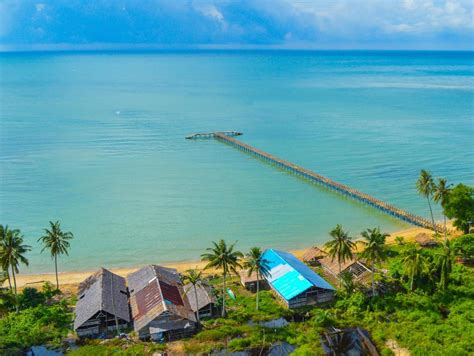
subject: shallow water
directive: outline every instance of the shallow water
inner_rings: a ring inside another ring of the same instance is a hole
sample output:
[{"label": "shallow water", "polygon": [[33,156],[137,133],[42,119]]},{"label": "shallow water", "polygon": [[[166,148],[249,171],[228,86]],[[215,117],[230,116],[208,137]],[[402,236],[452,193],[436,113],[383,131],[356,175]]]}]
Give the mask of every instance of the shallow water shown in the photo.
[{"label": "shallow water", "polygon": [[70,256],[59,261],[61,270],[85,270],[100,266],[115,267],[195,259],[216,239],[238,240],[238,248],[245,250],[254,245],[288,250],[326,241],[330,229],[340,222],[356,236],[365,228],[377,226],[389,232],[408,226],[373,209],[311,184],[221,143],[211,140],[185,140],[184,136],[193,132],[224,130],[237,130],[245,133],[238,139],[418,214],[428,216],[427,202],[416,194],[415,183],[420,169],[425,168],[453,183],[462,182],[474,185],[474,70],[473,52],[269,52],[50,53],[0,54],[1,81],[0,138],[0,223],[20,228],[34,249],[29,255],[31,265],[29,272],[52,271],[49,255],[41,255],[37,239],[50,220],[60,219],[64,228],[75,233]]}]

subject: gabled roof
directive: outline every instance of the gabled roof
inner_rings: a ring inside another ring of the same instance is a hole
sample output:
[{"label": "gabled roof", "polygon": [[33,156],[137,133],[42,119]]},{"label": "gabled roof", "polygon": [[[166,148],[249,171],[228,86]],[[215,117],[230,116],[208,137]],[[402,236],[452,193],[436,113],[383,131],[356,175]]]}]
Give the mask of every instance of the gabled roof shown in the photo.
[{"label": "gabled roof", "polygon": [[[243,284],[249,283],[253,283],[257,282],[257,275],[256,271],[253,271],[249,277],[248,270],[240,270],[239,273],[240,279]],[[259,276],[259,280],[262,281],[264,277],[260,276]]]},{"label": "gabled roof", "polygon": [[139,331],[146,327],[150,322],[161,315],[162,313],[167,312],[184,319],[195,321],[195,317],[190,305],[187,297],[184,292],[180,276],[175,269],[167,268],[155,265],[149,265],[127,276],[130,293],[130,302],[135,331]]},{"label": "gabled roof", "polygon": [[74,329],[78,328],[84,323],[100,311],[104,311],[130,323],[130,317],[125,279],[111,272],[104,268],[101,269],[89,277],[79,285],[78,299],[75,311]]},{"label": "gabled roof", "polygon": [[315,259],[321,258],[327,255],[326,254],[323,250],[322,250],[315,246],[312,246],[305,251],[302,257],[303,261],[308,262],[309,262]]},{"label": "gabled roof", "polygon": [[284,299],[289,300],[304,292],[313,286],[322,289],[335,290],[329,283],[290,253],[269,249],[264,252],[263,258],[267,260],[270,268],[270,275],[265,277],[270,284]]},{"label": "gabled roof", "polygon": [[[192,310],[195,312],[208,305],[216,302],[215,298],[213,295],[211,287],[202,283],[198,283],[196,286],[196,293],[195,293],[193,285],[189,283],[184,286],[184,290],[187,297]],[[197,293],[197,302],[195,294]]]},{"label": "gabled roof", "polygon": [[[332,274],[337,275],[339,274],[339,265],[337,259],[327,255],[323,258],[319,259],[319,263],[322,264],[320,265],[330,271]],[[345,271],[348,268],[354,264],[358,262],[355,258],[350,258],[343,261],[341,261],[341,272]]]}]

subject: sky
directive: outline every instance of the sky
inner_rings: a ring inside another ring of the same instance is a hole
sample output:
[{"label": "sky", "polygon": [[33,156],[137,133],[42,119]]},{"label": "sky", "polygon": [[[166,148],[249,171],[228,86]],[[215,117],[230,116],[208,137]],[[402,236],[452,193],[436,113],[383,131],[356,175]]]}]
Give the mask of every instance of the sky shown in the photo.
[{"label": "sky", "polygon": [[245,0],[0,0],[0,50],[66,50],[99,49],[212,48],[278,48],[301,49],[433,49],[474,50],[473,0]]}]

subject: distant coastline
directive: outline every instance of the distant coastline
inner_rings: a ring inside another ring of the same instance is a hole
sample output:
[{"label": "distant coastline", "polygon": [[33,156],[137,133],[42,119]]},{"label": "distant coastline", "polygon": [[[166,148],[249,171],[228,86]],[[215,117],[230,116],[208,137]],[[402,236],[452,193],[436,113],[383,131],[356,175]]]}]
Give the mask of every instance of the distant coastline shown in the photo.
[{"label": "distant coastline", "polygon": [[[63,272],[59,274],[61,289],[74,292],[78,284],[96,271],[91,269],[90,271],[73,271]],[[17,285],[21,288],[29,286],[39,286],[46,281],[53,283],[55,279],[54,273],[23,273],[17,276]],[[391,233],[387,240],[387,244],[394,244],[396,236],[401,236],[407,241],[414,241],[416,236],[420,234],[427,234],[431,236],[433,233],[431,230],[419,227],[413,227]],[[199,260],[189,261],[162,263],[158,261],[149,262],[177,269],[180,272],[195,268],[200,269],[204,269],[205,263]],[[139,266],[124,268],[111,268],[110,270],[119,275],[125,276],[143,266]],[[301,258],[306,249],[290,250],[296,257]],[[448,229],[452,229],[452,223],[448,223]],[[96,269],[101,267],[108,268],[108,266],[104,266],[98,265]],[[453,236],[458,236],[455,232]],[[208,272],[212,274],[213,270]]]}]

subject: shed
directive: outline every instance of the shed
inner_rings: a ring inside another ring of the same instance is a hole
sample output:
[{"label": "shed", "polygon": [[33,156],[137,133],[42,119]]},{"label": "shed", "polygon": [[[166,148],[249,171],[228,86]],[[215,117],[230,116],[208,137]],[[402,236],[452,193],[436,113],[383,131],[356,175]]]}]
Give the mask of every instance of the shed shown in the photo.
[{"label": "shed", "polygon": [[269,249],[264,252],[263,257],[269,262],[270,274],[265,277],[270,287],[281,300],[290,308],[294,308],[309,305],[319,304],[330,301],[334,298],[335,289],[329,283],[290,253]]},{"label": "shed", "polygon": [[[355,279],[359,279],[363,277],[367,273],[372,271],[361,261],[353,258],[345,260],[341,264],[341,273],[346,271],[351,273]],[[329,273],[337,279],[339,275],[339,265],[337,259],[329,256],[325,256],[319,260],[319,264]]]},{"label": "shed", "polygon": [[124,278],[115,274],[104,268],[101,269],[86,279],[79,285],[78,298],[75,311],[74,329],[79,337],[92,337],[126,328],[129,324],[131,319],[128,301],[128,294]]},{"label": "shed", "polygon": [[425,247],[435,247],[439,244],[438,243],[433,237],[432,238],[429,234],[425,233],[420,233],[415,236],[415,240],[420,246]]},{"label": "shed", "polygon": [[[252,292],[256,292],[257,288],[257,274],[254,270],[249,276],[248,270],[241,270],[240,272],[239,270],[239,275],[242,286],[243,286],[248,290]],[[260,275],[258,279],[259,281],[259,288],[260,290],[265,289],[269,288],[268,287],[267,281],[261,276]]]},{"label": "shed", "polygon": [[195,331],[196,326],[194,313],[184,292],[183,285],[180,277],[175,269],[168,268],[155,265],[149,265],[127,276],[130,293],[130,302],[135,331],[136,331],[140,338],[145,339],[150,338],[157,341],[169,341],[192,335]]},{"label": "shed", "polygon": [[[190,283],[186,284],[184,287],[184,291],[189,301],[190,306],[194,313],[198,313],[200,319],[214,316],[218,310],[216,306],[216,299],[213,293],[212,287],[201,282],[201,283],[196,284],[196,290],[194,290],[194,286]],[[197,293],[197,299],[195,298]]]}]

